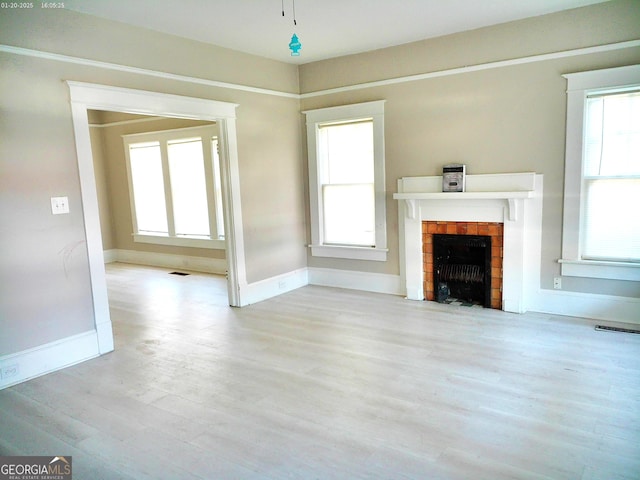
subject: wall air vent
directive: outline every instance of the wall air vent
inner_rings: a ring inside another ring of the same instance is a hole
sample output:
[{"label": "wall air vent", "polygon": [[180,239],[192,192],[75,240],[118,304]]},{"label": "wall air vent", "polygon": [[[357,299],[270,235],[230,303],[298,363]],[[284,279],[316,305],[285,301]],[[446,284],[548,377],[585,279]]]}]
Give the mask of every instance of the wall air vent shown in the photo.
[{"label": "wall air vent", "polygon": [[602,325],[596,325],[594,330],[607,331],[611,331],[625,333],[631,333],[640,334],[640,330],[629,329]]}]

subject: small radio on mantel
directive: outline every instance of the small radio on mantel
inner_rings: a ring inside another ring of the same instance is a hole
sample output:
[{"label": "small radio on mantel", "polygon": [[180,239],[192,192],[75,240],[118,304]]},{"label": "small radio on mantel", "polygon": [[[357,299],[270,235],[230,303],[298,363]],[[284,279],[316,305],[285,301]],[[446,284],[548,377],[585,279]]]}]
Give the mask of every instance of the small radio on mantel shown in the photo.
[{"label": "small radio on mantel", "polygon": [[465,187],[466,165],[462,164],[450,164],[443,167],[443,192],[465,192]]}]

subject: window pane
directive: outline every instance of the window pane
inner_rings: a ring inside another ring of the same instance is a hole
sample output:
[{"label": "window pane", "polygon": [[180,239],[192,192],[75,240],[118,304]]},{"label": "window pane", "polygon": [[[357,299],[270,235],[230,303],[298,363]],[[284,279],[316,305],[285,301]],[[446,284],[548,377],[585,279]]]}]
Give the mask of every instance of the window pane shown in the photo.
[{"label": "window pane", "polygon": [[210,236],[208,211],[202,142],[200,138],[172,142],[168,144],[168,157],[173,203],[174,223],[176,235]]},{"label": "window pane", "polygon": [[358,122],[321,126],[318,137],[319,145],[318,153],[321,164],[320,168],[323,200],[324,236],[322,243],[365,246],[375,246],[374,166],[373,137],[373,123],[371,119]]},{"label": "window pane", "polygon": [[324,243],[333,244],[368,246],[375,246],[374,184],[359,185],[324,185],[323,190],[324,238]]},{"label": "window pane", "polygon": [[342,124],[326,126],[322,126],[319,131],[319,155],[322,166],[322,184],[354,183],[374,183],[373,127],[373,121],[363,121],[356,123]]},{"label": "window pane", "polygon": [[607,259],[623,261],[635,260],[640,262],[640,216],[633,209],[640,204],[640,179],[615,179],[611,180],[594,180],[586,182],[586,210],[583,242],[584,248],[583,257],[590,259]]},{"label": "window pane", "polygon": [[150,143],[130,145],[129,152],[136,220],[139,232],[158,233],[168,234],[164,186],[160,148],[159,143]]},{"label": "window pane", "polygon": [[585,128],[585,176],[601,176],[640,175],[640,92],[625,94],[614,94],[587,99],[586,109],[587,113]]}]

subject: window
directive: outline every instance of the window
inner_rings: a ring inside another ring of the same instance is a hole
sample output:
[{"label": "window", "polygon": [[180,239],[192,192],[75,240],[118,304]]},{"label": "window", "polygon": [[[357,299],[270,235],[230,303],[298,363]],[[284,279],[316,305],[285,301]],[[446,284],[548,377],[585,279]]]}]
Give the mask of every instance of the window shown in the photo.
[{"label": "window", "polygon": [[384,101],[306,111],[309,163],[312,246],[310,251],[315,256],[385,261],[387,252],[386,243],[386,227],[384,169]]},{"label": "window", "polygon": [[584,199],[583,258],[588,259],[640,262],[640,215],[629,215],[628,209],[620,206],[640,206],[640,90],[629,93],[614,92],[587,96],[586,104],[584,158],[583,178],[585,190]]},{"label": "window", "polygon": [[224,248],[224,233],[222,209],[219,161],[215,126],[200,127],[123,136],[130,184],[132,214],[135,240],[139,242],[210,248]]},{"label": "window", "polygon": [[631,212],[640,202],[640,66],[633,66],[567,75],[568,85],[567,143],[563,232],[563,257],[560,261],[563,275],[630,280],[640,280],[640,216]]}]

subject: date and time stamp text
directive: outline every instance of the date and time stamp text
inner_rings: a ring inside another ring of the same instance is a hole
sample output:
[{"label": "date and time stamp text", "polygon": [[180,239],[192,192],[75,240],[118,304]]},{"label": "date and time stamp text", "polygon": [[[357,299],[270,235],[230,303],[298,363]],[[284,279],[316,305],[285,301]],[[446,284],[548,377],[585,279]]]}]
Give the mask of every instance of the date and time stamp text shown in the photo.
[{"label": "date and time stamp text", "polygon": [[37,8],[46,9],[61,9],[65,8],[64,2],[0,2],[0,10],[15,9],[20,9],[24,10]]}]

